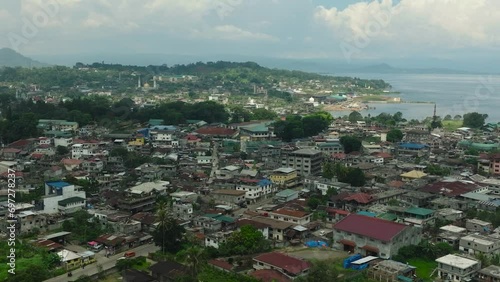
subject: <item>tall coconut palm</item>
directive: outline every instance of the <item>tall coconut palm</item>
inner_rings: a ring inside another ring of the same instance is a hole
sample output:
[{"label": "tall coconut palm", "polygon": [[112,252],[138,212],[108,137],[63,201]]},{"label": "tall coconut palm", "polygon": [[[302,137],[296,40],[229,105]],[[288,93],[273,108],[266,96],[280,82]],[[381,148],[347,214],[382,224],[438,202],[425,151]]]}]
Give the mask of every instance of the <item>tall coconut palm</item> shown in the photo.
[{"label": "tall coconut palm", "polygon": [[206,262],[206,255],[205,250],[201,248],[196,246],[192,246],[178,253],[177,257],[177,261],[178,260],[188,266],[191,275],[194,277],[198,274],[201,268]]}]

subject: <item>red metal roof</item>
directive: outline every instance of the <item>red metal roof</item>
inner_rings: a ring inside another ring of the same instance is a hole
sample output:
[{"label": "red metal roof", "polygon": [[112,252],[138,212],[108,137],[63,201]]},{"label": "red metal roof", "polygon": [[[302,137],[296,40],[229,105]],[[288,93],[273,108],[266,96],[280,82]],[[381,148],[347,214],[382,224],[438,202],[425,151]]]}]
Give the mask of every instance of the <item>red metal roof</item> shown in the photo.
[{"label": "red metal roof", "polygon": [[283,269],[292,274],[297,275],[301,273],[305,270],[310,268],[310,264],[303,260],[296,258],[277,252],[268,253],[262,254],[254,258],[254,260],[260,261],[267,264]]},{"label": "red metal roof", "polygon": [[477,184],[471,182],[459,181],[449,181],[451,182],[443,181],[439,181],[441,182],[436,182],[425,186],[418,190],[425,192],[428,192],[434,194],[438,194],[449,197],[455,197],[468,192],[481,188],[481,186]]},{"label": "red metal roof", "polygon": [[302,211],[293,210],[287,209],[285,209],[281,208],[283,209],[278,209],[274,211],[272,211],[273,214],[277,214],[289,216],[298,218],[302,218],[310,214],[310,213]]},{"label": "red metal roof", "polygon": [[233,269],[233,265],[225,261],[216,259],[213,259],[208,262],[208,263],[215,266],[229,271]]},{"label": "red metal roof", "polygon": [[340,243],[344,245],[353,246],[351,247],[356,247],[356,243],[353,241],[348,240],[344,239],[342,239],[338,241]]},{"label": "red metal roof", "polygon": [[260,281],[265,282],[288,282],[293,281],[287,277],[279,272],[275,270],[269,269],[263,269],[261,270],[257,270],[250,273],[249,275],[255,278]]},{"label": "red metal roof", "polygon": [[338,231],[342,231],[352,233],[382,241],[388,242],[392,240],[395,236],[405,229],[410,227],[409,226],[402,224],[377,218],[362,215],[354,214],[350,214],[344,218],[334,225],[334,229]]},{"label": "red metal roof", "polygon": [[378,253],[379,253],[379,249],[376,247],[368,245],[366,245],[360,248],[371,252]]},{"label": "red metal roof", "polygon": [[345,201],[355,201],[362,204],[367,204],[373,201],[374,200],[373,196],[370,195],[365,193],[357,193],[344,198]]}]

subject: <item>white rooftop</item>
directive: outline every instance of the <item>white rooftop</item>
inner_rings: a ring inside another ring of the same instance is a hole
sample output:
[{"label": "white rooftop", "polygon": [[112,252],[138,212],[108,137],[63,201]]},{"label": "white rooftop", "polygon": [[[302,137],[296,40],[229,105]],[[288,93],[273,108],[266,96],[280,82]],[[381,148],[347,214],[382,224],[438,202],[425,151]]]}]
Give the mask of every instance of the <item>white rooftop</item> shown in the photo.
[{"label": "white rooftop", "polygon": [[436,259],[436,262],[441,263],[462,269],[466,269],[471,267],[479,263],[478,261],[455,255],[450,254]]},{"label": "white rooftop", "polygon": [[224,167],[221,169],[231,171],[235,171],[239,169],[239,167],[234,165],[231,165]]},{"label": "white rooftop", "polygon": [[452,225],[441,226],[440,230],[444,231],[448,231],[454,233],[462,233],[466,232],[466,228],[464,228]]},{"label": "white rooftop", "polygon": [[65,262],[70,261],[75,259],[79,259],[80,257],[79,255],[71,251],[65,249],[57,253],[59,257],[60,257],[62,262]]},{"label": "white rooftop", "polygon": [[194,195],[195,195],[197,194],[193,192],[183,191],[178,191],[180,192],[175,192],[170,194],[170,196],[175,197],[184,197]]},{"label": "white rooftop", "polygon": [[468,241],[469,241],[480,244],[481,245],[495,245],[495,242],[491,240],[490,240],[486,237],[472,234],[461,238],[461,240]]},{"label": "white rooftop", "polygon": [[171,182],[165,181],[158,181],[156,182],[146,182],[135,186],[128,189],[129,192],[135,194],[150,193],[154,190],[159,191],[165,191],[170,183]]},{"label": "white rooftop", "polygon": [[289,173],[293,172],[294,170],[295,172],[295,169],[286,167],[282,167],[282,168],[275,169],[274,172]]}]

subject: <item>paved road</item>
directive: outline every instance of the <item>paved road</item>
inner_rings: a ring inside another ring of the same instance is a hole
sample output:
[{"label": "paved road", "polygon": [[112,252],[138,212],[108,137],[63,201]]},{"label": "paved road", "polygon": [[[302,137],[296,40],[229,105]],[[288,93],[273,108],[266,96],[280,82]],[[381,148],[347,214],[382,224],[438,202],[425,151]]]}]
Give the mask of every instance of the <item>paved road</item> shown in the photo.
[{"label": "paved road", "polygon": [[[98,273],[97,265],[101,265],[104,270],[110,269],[116,265],[117,259],[123,256],[124,252],[111,256],[108,258],[101,256],[96,257],[97,262],[92,264],[88,265],[83,269],[80,268],[72,271],[73,276],[71,278],[66,275],[68,274],[61,275],[45,281],[47,282],[64,282],[73,281],[77,279],[82,275],[87,275],[89,276]],[[152,244],[146,244],[133,249],[127,250],[128,251],[134,251],[136,254],[136,256],[147,256],[151,252],[156,252],[160,248]]]}]

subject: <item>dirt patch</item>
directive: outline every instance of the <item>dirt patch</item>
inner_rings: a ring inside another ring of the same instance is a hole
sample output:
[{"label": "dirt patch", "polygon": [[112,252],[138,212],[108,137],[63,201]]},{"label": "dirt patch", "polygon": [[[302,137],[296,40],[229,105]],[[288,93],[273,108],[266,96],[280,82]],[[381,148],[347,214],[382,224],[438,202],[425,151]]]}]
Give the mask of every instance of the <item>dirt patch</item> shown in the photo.
[{"label": "dirt patch", "polygon": [[318,260],[339,259],[343,259],[349,256],[347,252],[340,251],[336,250],[332,250],[328,248],[305,248],[301,248],[293,249],[287,248],[285,253],[295,257],[301,258],[307,260]]}]

